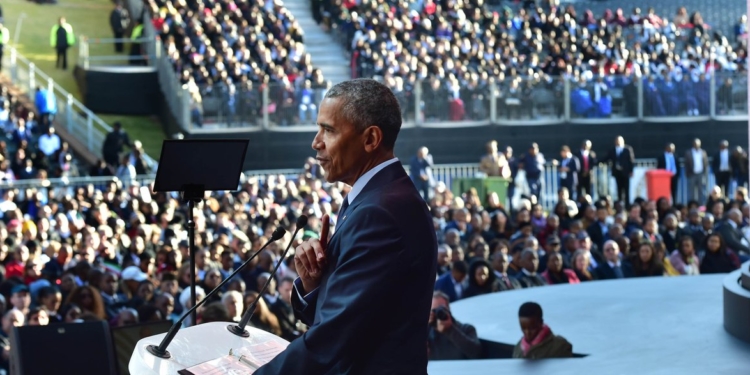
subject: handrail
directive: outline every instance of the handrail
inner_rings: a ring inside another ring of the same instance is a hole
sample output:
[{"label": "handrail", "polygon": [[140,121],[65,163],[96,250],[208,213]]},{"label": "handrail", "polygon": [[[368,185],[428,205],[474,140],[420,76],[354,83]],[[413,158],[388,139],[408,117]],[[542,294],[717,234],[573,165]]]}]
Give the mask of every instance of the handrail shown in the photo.
[{"label": "handrail", "polygon": [[[45,73],[37,68],[35,64],[19,53],[15,47],[10,47],[8,68],[10,72],[10,78],[29,98],[33,102],[35,97],[34,93],[37,87],[46,85],[46,89],[53,92],[56,102],[57,113],[55,120],[73,136],[80,140],[86,147],[88,151],[96,155],[101,155],[102,146],[107,133],[112,131],[112,127],[93,112]],[[144,159],[150,168],[154,168],[158,163],[148,155],[144,155]]]}]

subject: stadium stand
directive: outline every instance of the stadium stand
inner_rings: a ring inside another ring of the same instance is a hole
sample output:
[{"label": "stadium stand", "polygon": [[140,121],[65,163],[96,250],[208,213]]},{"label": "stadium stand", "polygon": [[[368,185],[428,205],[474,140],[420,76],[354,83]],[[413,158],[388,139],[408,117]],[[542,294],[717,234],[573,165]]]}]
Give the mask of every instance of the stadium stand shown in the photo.
[{"label": "stadium stand", "polygon": [[[557,77],[566,76],[571,82],[571,98],[574,117],[595,118],[636,115],[636,77],[644,76],[646,116],[706,115],[709,110],[708,79],[715,70],[731,76],[746,76],[746,39],[735,32],[745,6],[737,2],[723,1],[706,4],[691,3],[674,24],[671,14],[682,7],[672,2],[658,2],[659,8],[638,7],[638,2],[626,4],[631,10],[618,9],[613,3],[581,2],[550,8],[523,7],[519,4],[485,5],[483,1],[444,1],[437,4],[431,0],[407,2],[345,2],[323,1],[321,22],[339,32],[343,42],[351,52],[352,77],[379,77],[397,92],[405,108],[413,108],[414,88],[421,84],[425,121],[487,120],[489,113],[489,97],[498,97],[498,111],[509,118],[561,117],[565,81]],[[742,80],[732,80],[733,103],[739,102],[747,92]],[[704,18],[720,26],[713,28]],[[704,15],[698,10],[709,9]]]},{"label": "stadium stand", "polygon": [[275,122],[282,125],[290,125],[296,122],[298,102],[314,100],[305,89],[309,80],[307,90],[324,88],[326,84],[320,71],[314,67],[303,43],[304,34],[297,22],[280,1],[268,1],[259,5],[248,2],[219,2],[211,4],[199,1],[187,3],[169,0],[150,0],[149,5],[154,25],[183,84],[188,85],[196,105],[193,122],[200,125],[204,116],[208,117],[220,112],[226,116],[225,122],[232,126],[253,125],[261,110],[260,89],[263,85],[270,85],[272,107],[267,109],[273,113]]}]

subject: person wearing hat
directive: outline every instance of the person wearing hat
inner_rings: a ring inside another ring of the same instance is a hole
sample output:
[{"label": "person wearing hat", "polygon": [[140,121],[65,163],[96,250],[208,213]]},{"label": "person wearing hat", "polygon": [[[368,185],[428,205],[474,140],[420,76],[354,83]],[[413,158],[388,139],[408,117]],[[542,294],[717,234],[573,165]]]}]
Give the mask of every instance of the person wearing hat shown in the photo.
[{"label": "person wearing hat", "polygon": [[131,295],[135,295],[137,290],[140,283],[148,279],[148,275],[144,272],[137,266],[129,266],[122,271],[121,277],[124,282],[127,289]]},{"label": "person wearing hat", "polygon": [[13,308],[23,313],[24,317],[28,312],[31,301],[29,288],[25,284],[20,284],[15,286],[11,290],[11,296],[10,301]]}]

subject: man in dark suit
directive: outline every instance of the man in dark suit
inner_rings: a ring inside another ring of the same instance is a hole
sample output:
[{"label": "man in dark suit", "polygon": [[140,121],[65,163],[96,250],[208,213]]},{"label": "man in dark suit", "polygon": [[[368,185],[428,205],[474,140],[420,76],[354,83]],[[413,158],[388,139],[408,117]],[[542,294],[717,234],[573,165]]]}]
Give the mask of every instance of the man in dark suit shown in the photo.
[{"label": "man in dark suit", "polygon": [[509,264],[509,260],[507,254],[497,251],[490,256],[491,262],[496,279],[499,281],[499,291],[504,291],[516,289],[521,289],[522,287],[516,278],[508,275],[507,271]]},{"label": "man in dark suit", "polygon": [[569,146],[565,145],[561,149],[561,159],[558,166],[558,170],[560,179],[560,186],[568,189],[571,194],[577,191],[578,179],[578,173],[581,169],[579,161],[572,153]]},{"label": "man in dark suit", "polygon": [[742,212],[735,208],[730,210],[725,221],[717,227],[716,231],[722,236],[728,248],[737,253],[741,253],[745,255],[750,255],[750,248],[742,242],[743,237],[739,227],[742,223]]},{"label": "man in dark suit", "polygon": [[632,270],[628,263],[622,263],[619,257],[619,247],[617,242],[610,240],[605,243],[603,248],[606,261],[599,264],[595,270],[597,276],[599,280],[616,279],[620,279],[634,276],[633,275]]},{"label": "man in dark suit", "polygon": [[615,141],[615,145],[601,162],[611,164],[611,172],[616,182],[617,188],[617,199],[627,204],[630,204],[630,191],[629,187],[631,178],[633,174],[635,160],[633,150],[631,146],[625,144],[624,137],[618,136]]},{"label": "man in dark suit", "polygon": [[547,285],[546,280],[538,274],[539,262],[539,257],[536,251],[526,247],[521,254],[521,262],[522,266],[521,270],[516,277],[520,285],[524,288],[543,286]]},{"label": "man in dark suit", "polygon": [[606,225],[606,220],[608,216],[608,211],[606,207],[602,204],[597,206],[596,215],[596,219],[586,230],[593,243],[596,244],[597,248],[603,248],[605,240],[609,239],[608,232],[609,229],[607,223]]},{"label": "man in dark suit", "polygon": [[269,304],[269,309],[277,318],[282,331],[282,336],[285,340],[290,341],[294,340],[298,337],[300,333],[297,329],[297,320],[295,316],[293,307],[291,303],[291,298],[294,280],[292,278],[284,277],[279,283],[278,290],[279,296],[274,302]]},{"label": "man in dark suit", "polygon": [[714,157],[712,163],[712,168],[716,181],[716,185],[721,186],[724,196],[727,196],[732,174],[732,161],[731,163],[732,156],[729,150],[729,144],[727,140],[721,140],[719,152]]},{"label": "man in dark suit", "polygon": [[577,151],[575,155],[580,163],[580,168],[577,173],[578,175],[578,183],[576,193],[576,200],[583,194],[592,195],[592,176],[593,170],[597,164],[596,154],[592,149],[592,142],[589,140],[585,140],[582,144],[581,149]]},{"label": "man in dark suit", "polygon": [[703,203],[706,201],[706,189],[709,165],[706,151],[701,148],[701,140],[696,138],[693,142],[693,146],[690,150],[686,151],[684,158],[685,174],[687,178],[687,182],[688,200],[694,200]]},{"label": "man in dark suit", "polygon": [[[665,216],[664,221],[664,229],[660,233],[665,249],[670,252],[676,249],[679,241],[683,236],[686,236],[686,233],[678,226],[678,222],[676,216],[671,213]],[[704,244],[700,243],[695,243],[695,247],[699,248]]]},{"label": "man in dark suit", "polygon": [[387,87],[369,78],[341,82],[329,89],[321,103],[317,121],[319,129],[312,143],[329,182],[344,182],[352,187],[341,207],[334,234],[328,238],[329,218],[324,214],[320,239],[309,239],[295,249],[295,268],[299,275],[292,292],[292,304],[298,317],[311,328],[269,363],[255,371],[256,375],[287,374],[426,374],[428,326],[436,269],[437,243],[432,220],[426,205],[393,152],[402,119],[398,101]]},{"label": "man in dark suit", "polygon": [[676,202],[676,194],[679,181],[680,167],[675,152],[675,145],[672,143],[668,143],[665,148],[665,152],[657,157],[657,169],[668,170],[672,175],[670,189],[673,203]]},{"label": "man in dark suit", "polygon": [[455,302],[463,297],[464,288],[464,284],[468,271],[468,265],[463,261],[456,261],[452,263],[451,272],[445,274],[439,277],[435,283],[434,289],[443,293],[449,297],[449,302]]},{"label": "man in dark suit", "polygon": [[420,147],[416,155],[411,159],[410,166],[410,176],[417,189],[422,195],[425,200],[430,200],[430,189],[434,183],[432,172],[432,168],[433,162],[432,157],[429,153],[427,147]]}]

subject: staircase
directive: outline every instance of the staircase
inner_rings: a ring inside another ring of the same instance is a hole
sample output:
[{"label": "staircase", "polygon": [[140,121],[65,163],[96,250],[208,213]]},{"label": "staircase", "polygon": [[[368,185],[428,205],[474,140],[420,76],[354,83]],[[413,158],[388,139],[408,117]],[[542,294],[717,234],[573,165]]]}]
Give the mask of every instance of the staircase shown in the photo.
[{"label": "staircase", "polygon": [[350,79],[350,69],[345,48],[332,36],[322,30],[312,17],[310,0],[285,0],[284,5],[291,13],[295,18],[304,32],[304,40],[305,50],[311,54],[313,65],[321,70],[325,79],[335,84]]}]

